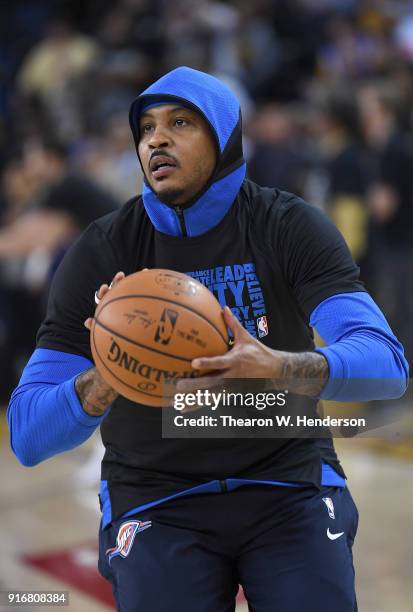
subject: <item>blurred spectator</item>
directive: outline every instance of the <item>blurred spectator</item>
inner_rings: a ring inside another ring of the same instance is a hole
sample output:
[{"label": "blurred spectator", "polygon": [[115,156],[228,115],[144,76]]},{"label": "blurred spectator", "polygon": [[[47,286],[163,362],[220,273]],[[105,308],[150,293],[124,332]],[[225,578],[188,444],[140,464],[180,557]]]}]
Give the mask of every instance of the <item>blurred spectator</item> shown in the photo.
[{"label": "blurred spectator", "polygon": [[[5,258],[29,254],[35,249],[40,248],[51,253],[72,240],[74,236],[96,218],[116,208],[117,202],[100,189],[88,178],[72,172],[67,162],[66,148],[54,142],[44,142],[34,141],[27,144],[23,152],[22,160],[14,171],[22,173],[21,180],[31,187],[29,193],[20,189],[19,196],[27,199],[26,203],[18,202],[16,189],[7,189],[6,194],[15,195],[13,215],[9,215],[10,221],[0,229],[0,257]],[[20,207],[20,214],[16,216],[15,207]],[[6,178],[9,170],[5,168]],[[16,176],[14,183],[18,183]],[[7,219],[7,208],[5,212]]]},{"label": "blurred spectator", "polygon": [[385,40],[378,32],[371,32],[360,28],[355,17],[336,17],[328,23],[328,41],[320,47],[319,58],[320,75],[331,81],[350,80],[373,75],[377,71],[381,69],[388,55],[386,51]]},{"label": "blurred spectator", "polygon": [[[20,163],[13,161],[11,166],[4,171],[6,203],[11,207],[5,210],[4,223],[0,229],[0,275],[1,281],[0,304],[0,366],[7,374],[0,379],[0,401],[5,399],[16,382],[20,364],[32,350],[36,331],[42,319],[49,279],[67,247],[84,228],[96,218],[115,209],[118,203],[94,184],[89,178],[73,173],[68,169],[65,150],[56,144],[44,144],[35,142],[25,149]],[[27,179],[28,190],[22,188]],[[7,203],[7,196],[13,197]]]},{"label": "blurred spectator", "polygon": [[233,64],[233,74],[244,83],[252,96],[256,98],[263,98],[271,80],[278,69],[281,51],[276,31],[271,22],[272,2],[268,0],[256,0],[252,3],[248,0],[236,0],[235,6],[237,10],[235,27],[232,35],[226,47],[222,48],[219,39],[215,39],[213,59],[217,69],[224,70],[222,66],[223,59],[231,55]]},{"label": "blurred spectator", "polygon": [[413,14],[411,13],[403,16],[398,23],[395,29],[394,35],[396,46],[401,52],[404,57],[410,62],[413,63]]},{"label": "blurred spectator", "polygon": [[328,213],[342,233],[355,259],[359,262],[367,248],[367,212],[365,201],[368,179],[365,169],[365,161],[361,144],[361,135],[356,104],[352,96],[344,90],[338,90],[334,93],[328,95],[326,101],[320,108],[318,119],[314,124],[318,134],[319,149],[327,183],[326,187],[325,206]]},{"label": "blurred spectator", "polygon": [[89,176],[94,178],[98,184],[122,203],[141,192],[143,176],[132,139],[126,113],[113,116],[105,122],[105,128],[101,135],[89,140],[78,153],[77,165],[86,171]]},{"label": "blurred spectator", "polygon": [[248,166],[248,174],[250,179],[265,186],[278,188],[299,194],[303,193],[306,172],[309,165],[309,158],[299,137],[292,110],[278,105],[271,104],[263,107],[249,122],[247,132],[253,143],[253,150]]},{"label": "blurred spectator", "polygon": [[35,187],[33,184],[33,177],[27,173],[22,159],[18,157],[9,160],[3,171],[1,189],[0,212],[0,228],[4,225],[14,221],[29,207]]},{"label": "blurred spectator", "polygon": [[162,71],[166,71],[178,65],[189,65],[198,69],[226,72],[232,76],[238,77],[237,71],[238,67],[230,48],[238,20],[238,14],[235,8],[229,4],[217,1],[199,0],[175,0],[175,2],[164,2],[163,6],[164,18],[164,43],[165,53]]},{"label": "blurred spectator", "polygon": [[[101,45],[101,53],[92,73],[88,75],[88,85],[83,92],[84,112],[87,119],[87,129],[96,132],[101,131],[102,123],[113,114],[121,112],[127,114],[131,100],[149,82],[155,69],[156,63],[153,53],[148,54],[147,49],[151,43],[160,50],[161,45],[156,25],[157,20],[151,18],[151,13],[154,9],[156,2],[151,5],[143,1],[137,2],[124,2],[106,15],[99,26],[97,34]],[[148,31],[142,32],[144,22]]]},{"label": "blurred spectator", "polygon": [[[32,105],[33,110],[39,107],[41,117],[49,126],[50,131],[57,136],[64,142],[69,143],[79,137],[82,128],[81,119],[79,115],[79,101],[76,87],[77,79],[83,76],[97,58],[99,53],[99,47],[95,40],[72,30],[69,22],[55,21],[49,25],[45,38],[32,49],[25,59],[18,76],[18,84],[21,92]],[[33,116],[36,120],[36,109]]]},{"label": "blurred spectator", "polygon": [[374,263],[374,282],[373,289],[396,331],[404,343],[409,358],[413,358],[413,243],[412,239],[413,217],[413,142],[412,137],[402,133],[399,121],[399,101],[387,82],[382,86],[367,85],[360,90],[359,99],[361,121],[365,139],[370,154],[371,182],[367,196],[370,218],[369,256]]}]

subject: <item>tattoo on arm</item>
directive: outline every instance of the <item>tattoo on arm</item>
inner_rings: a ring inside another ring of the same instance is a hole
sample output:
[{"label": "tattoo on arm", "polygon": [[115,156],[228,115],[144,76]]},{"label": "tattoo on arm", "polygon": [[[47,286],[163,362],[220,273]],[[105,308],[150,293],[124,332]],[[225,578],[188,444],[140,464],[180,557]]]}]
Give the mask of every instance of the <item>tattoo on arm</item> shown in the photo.
[{"label": "tattoo on arm", "polygon": [[291,392],[314,397],[318,397],[323,389],[327,381],[329,370],[327,361],[322,354],[315,352],[304,352],[300,353],[284,353],[284,357],[282,365],[281,375],[280,377],[285,385]]},{"label": "tattoo on arm", "polygon": [[75,388],[80,401],[86,413],[92,416],[101,416],[112,402],[118,397],[118,393],[111,388],[104,380],[96,368],[91,368],[77,377],[75,384]]}]

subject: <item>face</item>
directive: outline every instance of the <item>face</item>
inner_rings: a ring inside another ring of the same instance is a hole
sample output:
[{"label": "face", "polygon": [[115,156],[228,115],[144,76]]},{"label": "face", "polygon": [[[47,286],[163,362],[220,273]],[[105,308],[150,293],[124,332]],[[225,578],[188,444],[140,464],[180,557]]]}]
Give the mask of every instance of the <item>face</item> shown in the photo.
[{"label": "face", "polygon": [[194,111],[172,104],[150,108],[141,115],[139,124],[140,138],[138,149],[139,155],[146,178],[151,187],[161,201],[173,205],[181,205],[189,201],[203,189],[213,173],[216,163],[216,143],[209,126],[202,116]]}]

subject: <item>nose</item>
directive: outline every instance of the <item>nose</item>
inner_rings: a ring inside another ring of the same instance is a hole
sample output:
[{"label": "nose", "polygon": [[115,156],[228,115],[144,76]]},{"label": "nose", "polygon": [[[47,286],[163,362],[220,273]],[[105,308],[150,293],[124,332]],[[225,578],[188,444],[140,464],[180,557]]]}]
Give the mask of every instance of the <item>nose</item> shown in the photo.
[{"label": "nose", "polygon": [[148,142],[148,146],[152,149],[163,148],[168,147],[171,143],[170,135],[166,129],[161,126],[156,126],[153,130],[150,137]]}]

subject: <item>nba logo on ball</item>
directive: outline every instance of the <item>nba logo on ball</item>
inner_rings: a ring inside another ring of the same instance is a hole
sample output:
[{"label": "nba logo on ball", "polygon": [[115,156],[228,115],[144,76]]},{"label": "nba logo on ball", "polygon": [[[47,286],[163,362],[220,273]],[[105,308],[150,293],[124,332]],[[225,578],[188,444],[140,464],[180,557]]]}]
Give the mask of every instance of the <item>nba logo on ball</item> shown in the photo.
[{"label": "nba logo on ball", "polygon": [[268,327],[267,318],[266,316],[262,316],[257,319],[257,324],[258,334],[260,338],[261,338],[268,335]]},{"label": "nba logo on ball", "polygon": [[165,308],[161,316],[158,328],[157,329],[155,337],[155,341],[164,345],[168,345],[172,336],[173,331],[174,331],[178,314],[177,312],[168,308]]}]

